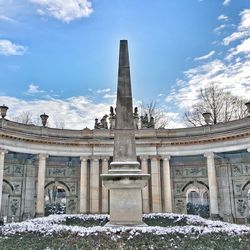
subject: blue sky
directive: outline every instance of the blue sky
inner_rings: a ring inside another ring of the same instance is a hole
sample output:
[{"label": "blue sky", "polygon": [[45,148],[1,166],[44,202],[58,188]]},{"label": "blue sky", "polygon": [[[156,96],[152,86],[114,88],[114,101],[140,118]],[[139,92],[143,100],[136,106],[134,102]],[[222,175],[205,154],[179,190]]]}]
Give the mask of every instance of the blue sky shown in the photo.
[{"label": "blue sky", "polygon": [[24,112],[30,112],[34,117],[44,112],[50,115],[51,126],[58,126],[58,121],[65,120],[64,127],[73,128],[93,127],[95,117],[99,118],[109,111],[109,106],[115,103],[115,96],[117,80],[118,48],[120,39],[128,39],[130,56],[133,91],[135,103],[157,100],[172,119],[171,126],[182,126],[182,111],[190,109],[197,99],[198,90],[212,82],[238,95],[249,99],[250,93],[250,0],[89,0],[0,0],[0,102],[9,106],[9,119],[14,118]]}]

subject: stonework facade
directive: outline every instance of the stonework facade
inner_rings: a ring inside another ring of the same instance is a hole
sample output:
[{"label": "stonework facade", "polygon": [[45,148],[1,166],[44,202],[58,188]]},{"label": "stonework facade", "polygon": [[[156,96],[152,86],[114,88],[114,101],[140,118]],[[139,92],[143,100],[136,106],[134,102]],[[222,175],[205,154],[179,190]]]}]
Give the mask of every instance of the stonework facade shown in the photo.
[{"label": "stonework facade", "polygon": [[[142,172],[150,174],[149,185],[142,190],[143,198],[143,209],[144,213],[153,212],[166,212],[187,213],[187,204],[190,202],[209,206],[210,217],[220,216],[223,220],[238,223],[249,223],[250,200],[250,116],[240,120],[223,123],[192,128],[172,129],[157,129],[151,128],[135,130],[136,138],[136,149]],[[109,191],[103,186],[100,175],[107,172],[113,155],[114,131],[110,129],[100,129],[66,130],[20,124],[3,118],[0,122],[0,187],[1,217],[11,221],[17,221],[44,215],[50,204],[60,203],[64,213],[109,213]]]}]

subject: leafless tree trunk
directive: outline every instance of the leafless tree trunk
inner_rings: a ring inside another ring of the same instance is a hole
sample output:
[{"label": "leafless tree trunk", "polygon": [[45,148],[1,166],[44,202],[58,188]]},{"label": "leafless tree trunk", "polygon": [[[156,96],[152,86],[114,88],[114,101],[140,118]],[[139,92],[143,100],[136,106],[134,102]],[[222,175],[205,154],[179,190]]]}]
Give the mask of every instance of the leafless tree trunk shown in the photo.
[{"label": "leafless tree trunk", "polygon": [[39,120],[38,119],[34,119],[34,118],[30,112],[28,110],[27,112],[23,112],[17,116],[13,118],[14,121],[25,124],[29,124],[40,125],[39,122]]},{"label": "leafless tree trunk", "polygon": [[231,93],[223,91],[223,89],[218,88],[215,84],[211,84],[208,88],[202,89],[200,91],[199,100],[200,100],[197,104],[193,105],[192,110],[185,112],[184,116],[184,120],[188,126],[199,126],[205,124],[204,119],[201,113],[207,112],[211,112],[211,124],[215,124],[219,122],[225,122],[229,121],[243,118],[247,115],[247,111],[245,105],[246,100],[240,98],[231,94]]}]

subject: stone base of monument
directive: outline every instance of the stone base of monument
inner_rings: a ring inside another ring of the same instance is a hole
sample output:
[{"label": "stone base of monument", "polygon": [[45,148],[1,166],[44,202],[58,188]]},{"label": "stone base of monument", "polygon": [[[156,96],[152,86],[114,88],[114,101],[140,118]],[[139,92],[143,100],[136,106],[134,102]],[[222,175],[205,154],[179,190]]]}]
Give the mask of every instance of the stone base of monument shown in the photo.
[{"label": "stone base of monument", "polygon": [[107,174],[103,174],[102,177],[104,186],[110,190],[110,221],[107,226],[147,226],[142,220],[142,188],[146,186],[150,175],[141,173],[138,162],[111,162],[111,168]]}]

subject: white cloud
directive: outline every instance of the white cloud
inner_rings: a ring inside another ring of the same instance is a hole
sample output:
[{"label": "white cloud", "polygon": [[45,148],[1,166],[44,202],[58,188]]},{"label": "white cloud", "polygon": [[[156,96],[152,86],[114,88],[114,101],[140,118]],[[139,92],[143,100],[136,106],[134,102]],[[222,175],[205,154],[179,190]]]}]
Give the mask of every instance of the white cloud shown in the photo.
[{"label": "white cloud", "polygon": [[223,43],[224,45],[228,45],[232,42],[236,40],[244,38],[250,36],[250,9],[246,9],[240,13],[241,19],[241,21],[237,28],[237,31],[233,33],[225,38],[224,37]]},{"label": "white cloud", "polygon": [[29,94],[33,94],[44,93],[44,91],[40,90],[38,85],[36,85],[32,83],[31,83],[28,88],[27,94],[28,93]]},{"label": "white cloud", "polygon": [[245,34],[243,35],[236,33],[245,32],[247,28],[250,29],[250,24],[248,21],[250,17],[250,10],[245,10],[240,13],[241,16],[241,20],[237,27],[237,31],[229,36],[231,39],[235,36],[241,37],[241,41],[229,47],[224,57],[210,61],[184,71],[183,78],[176,81],[176,86],[172,88],[171,93],[165,98],[166,102],[175,102],[181,111],[190,109],[192,105],[199,101],[199,90],[206,87],[212,83],[236,95],[249,100],[250,92],[250,37]]},{"label": "white cloud", "polygon": [[96,91],[98,94],[102,93],[106,93],[111,91],[111,89],[109,88],[105,88],[107,89],[100,89]]},{"label": "white cloud", "polygon": [[225,24],[223,24],[219,26],[214,29],[214,33],[215,32],[219,34],[220,34],[221,30],[227,27]]},{"label": "white cloud", "polygon": [[92,5],[90,0],[29,0],[33,3],[38,5],[39,6],[37,10],[38,14],[44,16],[49,16],[64,22],[68,23],[76,19],[81,19],[79,18],[87,17],[93,12]]},{"label": "white cloud", "polygon": [[246,53],[250,52],[250,38],[249,38],[245,40],[241,43],[241,44],[236,47],[236,53],[234,54],[242,53]]},{"label": "white cloud", "polygon": [[7,119],[12,120],[22,114],[27,112],[31,114],[35,121],[40,121],[40,115],[44,113],[49,114],[49,119],[48,119],[50,127],[56,127],[59,123],[64,123],[65,128],[72,129],[82,129],[86,127],[90,128],[94,128],[94,119],[97,118],[101,119],[104,115],[109,113],[110,106],[114,104],[112,102],[100,103],[95,103],[86,97],[83,96],[73,97],[63,100],[56,98],[45,99],[37,100],[31,100],[29,101],[7,96],[0,96],[0,103],[3,103],[9,107]]},{"label": "white cloud", "polygon": [[232,1],[230,0],[224,0],[223,5],[230,5],[228,4]]},{"label": "white cloud", "polygon": [[190,69],[184,73],[184,80],[179,80],[179,87],[173,88],[170,94],[166,99],[167,102],[174,102],[181,108],[186,110],[190,108],[194,104],[198,102],[199,90],[206,87],[210,84],[213,83],[219,87],[227,90],[236,95],[240,96],[244,98],[249,98],[250,94],[250,60],[239,60],[234,63],[226,63],[220,60],[215,60],[206,64]]},{"label": "white cloud", "polygon": [[222,14],[218,16],[218,20],[222,20],[227,21],[228,20],[228,16]]},{"label": "white cloud", "polygon": [[103,96],[103,98],[108,99],[108,98],[113,99],[117,98],[116,97],[115,93],[114,95],[106,94]]},{"label": "white cloud", "polygon": [[0,40],[0,55],[10,56],[13,55],[23,55],[27,50],[27,48],[21,45],[15,44],[12,42],[8,40]]},{"label": "white cloud", "polygon": [[207,54],[203,56],[194,58],[195,61],[205,60],[210,58],[214,55],[215,51],[212,51]]},{"label": "white cloud", "polygon": [[15,20],[11,18],[4,15],[0,15],[0,21],[13,22],[15,22]]}]

